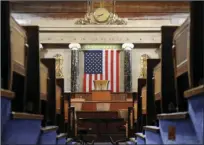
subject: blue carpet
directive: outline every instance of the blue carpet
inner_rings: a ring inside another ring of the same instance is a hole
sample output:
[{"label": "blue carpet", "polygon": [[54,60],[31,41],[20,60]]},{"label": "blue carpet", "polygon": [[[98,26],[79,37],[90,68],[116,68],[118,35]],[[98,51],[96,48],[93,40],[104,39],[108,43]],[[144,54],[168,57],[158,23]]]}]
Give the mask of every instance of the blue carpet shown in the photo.
[{"label": "blue carpet", "polygon": [[[137,145],[144,144],[146,144],[146,140],[145,139],[138,136],[137,137],[136,141],[137,139]],[[141,133],[136,133],[139,134],[144,135]]]},{"label": "blue carpet", "polygon": [[7,98],[1,97],[1,134],[3,130],[6,124],[6,123],[9,119],[11,111],[11,100]]},{"label": "blue carpet", "polygon": [[190,97],[188,100],[188,108],[191,120],[192,120],[196,134],[198,139],[201,144],[204,144],[204,96],[200,96],[202,95],[198,96]]},{"label": "blue carpet", "polygon": [[[51,145],[56,145],[57,141],[56,136],[57,138],[57,134],[56,130],[53,130],[49,131],[41,132],[39,140],[39,144],[42,145],[50,144]],[[52,127],[51,125],[50,127]]]},{"label": "blue carpet", "polygon": [[136,143],[129,141],[128,142],[127,140],[126,145],[136,145]]},{"label": "blue carpet", "polygon": [[[163,143],[166,144],[198,144],[199,142],[195,133],[195,131],[191,120],[189,119],[191,118],[187,118],[183,119],[178,119],[172,120],[168,119],[162,120],[164,119],[159,120],[160,130],[161,135]],[[174,126],[176,129],[176,136],[175,140],[169,140],[168,137],[168,127],[170,126]]]},{"label": "blue carpet", "polygon": [[35,120],[19,119],[15,119],[13,120],[9,120],[6,124],[3,131],[2,136],[2,144],[6,144],[15,145],[20,144],[18,145],[27,144],[35,144],[37,143],[40,132],[41,124],[41,120]]},{"label": "blue carpet", "polygon": [[57,139],[57,145],[65,145],[66,143],[66,138],[64,137],[65,138],[61,138]]},{"label": "blue carpet", "polygon": [[144,144],[145,144],[145,140],[139,137],[137,137],[137,145]]},{"label": "blue carpet", "polygon": [[159,145],[163,144],[161,137],[161,136],[160,132],[155,132],[147,130],[145,130],[146,140],[145,139],[146,143],[147,144],[161,144]]}]

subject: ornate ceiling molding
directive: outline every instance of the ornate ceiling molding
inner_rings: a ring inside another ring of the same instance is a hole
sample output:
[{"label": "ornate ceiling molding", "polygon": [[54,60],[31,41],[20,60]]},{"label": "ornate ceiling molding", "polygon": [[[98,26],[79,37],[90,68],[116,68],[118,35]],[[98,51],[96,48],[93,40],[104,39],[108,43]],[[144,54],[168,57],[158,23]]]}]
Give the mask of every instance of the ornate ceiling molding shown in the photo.
[{"label": "ornate ceiling molding", "polygon": [[108,20],[106,21],[108,22],[102,23],[97,22],[94,18],[94,13],[87,13],[84,18],[78,19],[75,23],[75,24],[80,25],[86,25],[93,24],[102,25],[100,24],[105,25],[103,24],[110,25],[127,25],[127,19],[121,18],[116,14],[112,13],[110,13],[110,16]]},{"label": "ornate ceiling molding", "polygon": [[97,32],[71,32],[73,33],[65,32],[57,32],[51,34],[53,35],[50,35],[50,32],[40,32],[40,42],[43,44],[66,44],[69,42],[76,42],[82,44],[120,44],[125,42],[128,43],[147,44],[159,44],[161,41],[161,35],[160,31],[156,32],[134,32],[130,33],[122,32],[117,32],[117,36],[115,33],[109,32],[101,32],[103,33]]},{"label": "ornate ceiling molding", "polygon": [[87,12],[84,17],[85,18],[81,18],[76,21],[75,24],[80,25],[85,25],[94,24],[101,25],[99,24],[112,25],[127,25],[127,19],[121,18],[115,13],[115,0],[111,0],[107,1],[103,0],[88,0],[87,3]]}]

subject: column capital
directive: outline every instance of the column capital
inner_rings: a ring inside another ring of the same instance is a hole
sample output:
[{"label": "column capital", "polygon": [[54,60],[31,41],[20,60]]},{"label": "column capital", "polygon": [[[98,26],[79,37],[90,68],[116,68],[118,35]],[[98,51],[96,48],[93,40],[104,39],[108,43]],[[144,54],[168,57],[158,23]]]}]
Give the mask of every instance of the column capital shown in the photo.
[{"label": "column capital", "polygon": [[81,46],[79,43],[70,43],[69,46],[70,49],[73,50],[78,50],[82,47]]},{"label": "column capital", "polygon": [[126,50],[132,50],[134,48],[134,44],[130,43],[124,43],[122,46],[123,49]]}]

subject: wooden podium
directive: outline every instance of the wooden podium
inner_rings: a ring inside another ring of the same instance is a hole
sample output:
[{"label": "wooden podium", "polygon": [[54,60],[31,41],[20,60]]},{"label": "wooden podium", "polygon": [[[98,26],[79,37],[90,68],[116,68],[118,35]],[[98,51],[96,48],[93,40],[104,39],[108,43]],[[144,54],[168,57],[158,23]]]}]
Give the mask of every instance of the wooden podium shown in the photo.
[{"label": "wooden podium", "polygon": [[108,90],[108,86],[109,82],[108,80],[94,80],[94,84],[95,90]]},{"label": "wooden podium", "polygon": [[108,87],[109,81],[107,80],[94,80],[94,84],[95,90],[92,91],[92,101],[111,101],[111,94],[109,90],[108,91]]}]

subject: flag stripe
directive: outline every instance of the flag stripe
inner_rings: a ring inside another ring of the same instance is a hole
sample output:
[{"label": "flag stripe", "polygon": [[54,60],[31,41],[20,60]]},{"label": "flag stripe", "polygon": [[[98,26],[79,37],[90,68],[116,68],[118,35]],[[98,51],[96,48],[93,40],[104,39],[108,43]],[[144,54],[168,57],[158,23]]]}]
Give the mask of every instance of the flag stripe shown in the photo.
[{"label": "flag stripe", "polygon": [[116,56],[117,52],[117,51],[112,52],[114,53],[113,56],[114,56],[113,59],[113,65],[114,63],[113,68],[114,68],[113,71],[113,75],[114,73],[113,78],[113,92],[116,92],[116,78],[117,78],[116,74],[117,76],[116,71],[117,67],[116,63],[117,65],[116,60],[117,54]]},{"label": "flag stripe", "polygon": [[119,72],[120,68],[119,70],[120,66],[119,63],[120,65],[119,60],[120,53],[121,52],[117,51],[116,58],[116,92],[119,92],[119,82],[120,84],[119,80],[120,80],[119,76]]},{"label": "flag stripe", "polygon": [[110,85],[109,86],[109,90],[111,90],[111,87],[112,86],[111,81],[112,83],[111,78],[111,50],[108,50],[108,71],[107,69],[108,75],[108,80],[109,80],[111,85]]},{"label": "flag stripe", "polygon": [[90,89],[89,84],[89,75],[87,73],[85,78],[86,80],[85,79],[86,83],[86,87],[87,85],[86,92],[89,92],[89,87]]},{"label": "flag stripe", "polygon": [[108,51],[109,50],[105,51],[105,80],[109,79],[108,78]]},{"label": "flag stripe", "polygon": [[113,76],[113,68],[114,70],[113,66],[114,67],[113,63],[113,59],[114,55],[113,54],[113,50],[111,50],[111,58],[110,62],[111,60],[110,64],[111,62],[110,67],[111,65],[110,69],[111,67],[110,74],[111,87],[110,85],[111,88],[110,89],[112,92],[113,88],[113,79],[114,81]]},{"label": "flag stripe", "polygon": [[86,89],[87,88],[86,85],[86,74],[84,74],[84,78],[83,83],[84,84],[83,91],[86,92],[87,92]]},{"label": "flag stripe", "polygon": [[84,79],[83,84],[84,82],[84,86],[83,90],[86,92],[90,92],[95,89],[94,86],[94,80],[109,80],[109,86],[108,90],[112,91],[113,92],[119,92],[119,74],[120,60],[119,62],[120,56],[120,52],[117,50],[103,50],[102,59],[102,74],[84,74]]},{"label": "flag stripe", "polygon": [[93,74],[89,75],[89,93],[91,91],[92,87],[92,75]]},{"label": "flag stripe", "polygon": [[93,81],[95,80],[95,74],[92,74],[92,79],[91,84],[92,82],[91,87],[92,85],[91,91],[94,90],[94,85]]}]

